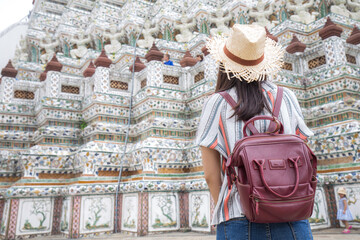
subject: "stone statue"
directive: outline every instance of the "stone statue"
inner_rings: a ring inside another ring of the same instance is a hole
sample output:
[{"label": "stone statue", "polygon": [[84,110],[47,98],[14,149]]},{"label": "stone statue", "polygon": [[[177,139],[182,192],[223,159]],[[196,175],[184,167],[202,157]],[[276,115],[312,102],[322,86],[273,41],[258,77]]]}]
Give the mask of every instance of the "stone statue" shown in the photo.
[{"label": "stone statue", "polygon": [[196,21],[194,17],[190,23],[186,23],[188,22],[188,19],[184,12],[180,20],[182,24],[178,24],[174,26],[175,29],[179,29],[180,30],[180,34],[176,35],[175,38],[177,42],[189,42],[193,37],[193,35],[191,31],[189,30],[192,28],[196,25]]},{"label": "stone statue", "polygon": [[154,28],[150,28],[151,26],[151,22],[148,20],[146,20],[144,24],[144,28],[142,34],[143,32],[144,39],[139,39],[137,42],[139,47],[144,48],[150,48],[152,45],[155,39],[152,35],[153,34],[157,32],[158,32],[159,28],[157,24],[156,23]]},{"label": "stone statue", "polygon": [[216,17],[209,16],[209,22],[214,23],[216,24],[217,28],[213,28],[210,30],[210,34],[213,36],[224,33],[226,34],[229,32],[229,28],[224,24],[232,19],[232,15],[230,12],[225,18],[224,13],[219,2],[217,4]]},{"label": "stone statue", "polygon": [[59,42],[57,38],[55,41],[52,41],[51,37],[48,32],[47,34],[46,32],[46,36],[41,39],[39,46],[44,49],[45,49],[45,53],[41,55],[40,59],[42,63],[42,64],[46,64],[53,56],[55,53],[55,49],[59,44]]},{"label": "stone statue", "polygon": [[355,20],[360,20],[360,2],[356,0],[355,1],[349,0],[347,0],[347,2],[350,7],[354,9],[354,11],[350,13],[350,17]]},{"label": "stone statue", "polygon": [[296,22],[300,22],[306,24],[308,24],[314,21],[315,21],[317,15],[319,15],[319,12],[312,12],[311,15],[308,11],[309,8],[313,6],[314,2],[314,0],[309,0],[309,3],[307,3],[303,4],[303,0],[294,0],[295,4],[294,5],[290,3],[290,0],[287,0],[286,7],[290,10],[294,11],[296,13],[290,17],[291,20]]},{"label": "stone statue", "polygon": [[16,46],[15,56],[14,58],[14,62],[19,61],[28,61],[28,55],[27,44],[26,40],[22,35],[19,44],[21,46]]},{"label": "stone statue", "polygon": [[332,5],[330,9],[332,13],[334,13],[345,16],[346,17],[350,17],[350,11],[346,8],[345,3],[346,5],[346,0],[333,0],[333,3],[336,5]]},{"label": "stone statue", "polygon": [[121,44],[118,39],[125,34],[123,29],[119,32],[117,32],[117,29],[115,25],[111,25],[109,31],[111,32],[109,33],[104,32],[104,38],[106,39],[110,39],[110,44],[105,45],[105,47],[104,47],[107,54],[113,54],[118,52],[121,48]]},{"label": "stone statue", "polygon": [[71,57],[74,58],[80,58],[84,57],[88,50],[86,46],[87,43],[91,42],[91,40],[90,36],[87,36],[85,39],[85,35],[83,31],[81,31],[81,32],[77,34],[77,39],[73,37],[70,41],[72,44],[76,44],[77,45],[77,49],[72,49],[70,52]]},{"label": "stone statue", "polygon": [[273,23],[279,23],[274,21],[272,22],[269,21],[268,18],[273,12],[273,10],[275,2],[272,2],[270,5],[268,10],[266,12],[265,10],[265,6],[266,4],[261,0],[259,0],[256,6],[257,11],[251,10],[250,9],[249,16],[256,18],[256,23],[264,27],[266,27],[269,29],[273,28],[276,25]]}]

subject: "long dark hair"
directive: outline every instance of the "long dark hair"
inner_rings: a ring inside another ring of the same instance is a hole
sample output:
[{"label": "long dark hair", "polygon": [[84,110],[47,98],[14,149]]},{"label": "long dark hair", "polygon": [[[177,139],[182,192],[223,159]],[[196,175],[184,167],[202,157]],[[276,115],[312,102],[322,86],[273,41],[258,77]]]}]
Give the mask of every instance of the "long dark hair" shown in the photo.
[{"label": "long dark hair", "polygon": [[216,88],[214,92],[221,92],[235,87],[237,94],[238,98],[238,102],[235,108],[235,112],[233,116],[236,115],[238,116],[238,120],[246,121],[255,116],[261,113],[264,108],[271,112],[266,99],[262,91],[262,81],[254,81],[249,83],[243,79],[240,80],[232,74],[229,73],[230,80],[227,74],[220,70],[219,70]]}]

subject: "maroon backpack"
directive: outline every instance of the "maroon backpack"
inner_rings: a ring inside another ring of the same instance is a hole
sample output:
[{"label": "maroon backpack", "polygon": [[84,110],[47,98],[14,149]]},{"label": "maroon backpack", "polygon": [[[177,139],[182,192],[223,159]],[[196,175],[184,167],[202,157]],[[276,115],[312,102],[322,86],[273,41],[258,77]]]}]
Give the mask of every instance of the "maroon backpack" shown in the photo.
[{"label": "maroon backpack", "polygon": [[[301,220],[309,218],[312,214],[316,184],[317,158],[301,138],[296,135],[284,134],[283,125],[277,118],[279,114],[283,92],[283,88],[279,87],[273,111],[273,117],[261,115],[253,117],[245,123],[243,130],[244,137],[236,142],[233,151],[228,158],[226,162],[226,173],[230,189],[235,182],[240,198],[241,206],[244,213],[248,220],[252,222],[263,223],[288,222]],[[252,122],[257,120],[271,120],[267,133],[259,133]],[[234,109],[236,103],[227,92],[219,92]],[[253,135],[248,136],[246,132],[247,127]]]}]

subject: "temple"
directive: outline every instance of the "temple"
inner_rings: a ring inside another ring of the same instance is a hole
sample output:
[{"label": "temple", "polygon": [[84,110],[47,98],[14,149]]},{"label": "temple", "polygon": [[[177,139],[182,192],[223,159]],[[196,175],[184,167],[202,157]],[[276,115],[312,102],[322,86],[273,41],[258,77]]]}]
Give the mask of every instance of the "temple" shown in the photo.
[{"label": "temple", "polygon": [[[214,91],[218,68],[217,63],[209,56],[205,45],[206,39],[212,35],[227,33],[232,25],[257,23],[267,27],[269,37],[282,44],[286,50],[283,69],[272,81],[282,86],[292,89],[298,98],[306,121],[316,135],[309,140],[309,145],[318,158],[318,185],[313,215],[310,219],[312,229],[340,226],[336,218],[339,187],[345,186],[348,192],[348,204],[354,216],[353,228],[360,227],[360,53],[360,4],[356,1],[305,0],[277,0],[273,1],[235,0],[194,0],[190,1],[164,0],[35,0],[26,33],[21,39],[12,59],[1,71],[0,96],[0,239],[20,239],[45,235],[63,235],[69,238],[79,238],[104,233],[125,232],[139,236],[166,231],[194,231],[214,233],[215,229],[210,224],[214,207],[203,174],[200,150],[194,143],[198,122],[204,102]],[[164,54],[169,54],[174,66],[165,65],[162,61]],[[201,62],[195,58],[198,54],[205,56]]]}]

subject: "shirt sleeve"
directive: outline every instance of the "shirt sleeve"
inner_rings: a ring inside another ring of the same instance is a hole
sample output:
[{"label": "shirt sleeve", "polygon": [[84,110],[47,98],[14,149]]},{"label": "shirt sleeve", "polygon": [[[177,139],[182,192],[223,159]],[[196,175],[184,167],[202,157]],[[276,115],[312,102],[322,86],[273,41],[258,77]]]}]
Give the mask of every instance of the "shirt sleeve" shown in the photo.
[{"label": "shirt sleeve", "polygon": [[298,101],[294,93],[290,90],[288,90],[288,92],[291,97],[291,101],[294,107],[295,112],[294,115],[296,122],[295,128],[296,134],[302,138],[302,139],[307,140],[307,138],[312,136],[314,135],[312,131],[308,128],[304,120],[304,118]]},{"label": "shirt sleeve", "polygon": [[212,94],[206,102],[203,107],[201,115],[197,132],[196,141],[196,145],[207,147],[213,149],[215,149],[218,143],[219,122],[221,110],[221,103],[223,102],[223,98],[218,94]]}]

